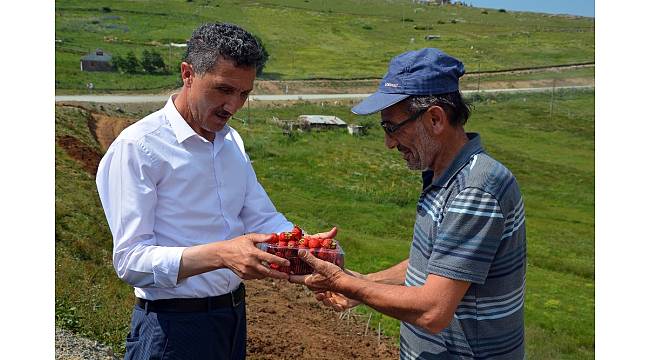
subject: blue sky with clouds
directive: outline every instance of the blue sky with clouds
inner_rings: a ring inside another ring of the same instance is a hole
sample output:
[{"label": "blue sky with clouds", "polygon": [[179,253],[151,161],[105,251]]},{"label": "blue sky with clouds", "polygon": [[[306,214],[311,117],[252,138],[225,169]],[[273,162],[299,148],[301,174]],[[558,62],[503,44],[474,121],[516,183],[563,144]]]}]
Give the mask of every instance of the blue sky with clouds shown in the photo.
[{"label": "blue sky with clouds", "polygon": [[584,16],[595,17],[595,0],[462,0],[466,3],[476,7],[480,7],[511,10],[518,11],[528,11],[549,13],[558,14],[567,14]]}]

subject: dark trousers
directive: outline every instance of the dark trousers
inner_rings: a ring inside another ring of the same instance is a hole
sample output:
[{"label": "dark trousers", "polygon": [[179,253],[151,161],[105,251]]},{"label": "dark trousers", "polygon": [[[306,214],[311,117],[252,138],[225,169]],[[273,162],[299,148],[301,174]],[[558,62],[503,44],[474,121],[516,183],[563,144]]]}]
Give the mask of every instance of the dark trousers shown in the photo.
[{"label": "dark trousers", "polygon": [[214,359],[245,359],[246,351],[246,322],[245,303],[243,300],[238,306],[232,307],[219,308],[203,312],[177,313],[148,311],[136,305],[132,313],[131,328],[126,340],[126,351],[125,360],[138,359],[174,359],[191,360]]}]

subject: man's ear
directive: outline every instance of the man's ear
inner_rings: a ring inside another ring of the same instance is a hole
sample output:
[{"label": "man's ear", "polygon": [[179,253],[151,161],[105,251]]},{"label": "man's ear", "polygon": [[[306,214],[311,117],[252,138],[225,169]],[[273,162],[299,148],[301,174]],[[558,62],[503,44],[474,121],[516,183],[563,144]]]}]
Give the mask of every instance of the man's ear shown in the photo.
[{"label": "man's ear", "polygon": [[446,113],[441,106],[434,105],[430,107],[427,111],[431,118],[431,125],[433,130],[436,135],[440,135],[448,125],[448,118]]},{"label": "man's ear", "polygon": [[194,73],[192,65],[186,62],[182,62],[181,65],[181,76],[184,86],[191,87],[192,82],[194,77]]}]

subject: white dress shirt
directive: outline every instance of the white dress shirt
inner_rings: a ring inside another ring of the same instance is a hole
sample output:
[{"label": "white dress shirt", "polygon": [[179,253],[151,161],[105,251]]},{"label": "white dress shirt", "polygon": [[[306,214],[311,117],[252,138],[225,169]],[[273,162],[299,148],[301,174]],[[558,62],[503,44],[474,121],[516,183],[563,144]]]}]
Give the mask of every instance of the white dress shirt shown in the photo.
[{"label": "white dress shirt", "polygon": [[290,231],[293,226],[282,214],[278,213],[257,179],[239,133],[227,125],[217,134],[213,142],[208,141],[194,131],[175,108],[172,95],[162,110],[153,113],[125,129],[110,146],[100,163],[96,180],[99,194],[114,240],[113,257],[114,268],[121,279],[135,287],[135,296],[151,300],[169,298],[195,298],[219,295],[235,290],[242,280],[229,269],[220,269],[187,278],[179,283],[177,279],[182,252],[186,247],[229,239],[248,233],[265,233]]}]

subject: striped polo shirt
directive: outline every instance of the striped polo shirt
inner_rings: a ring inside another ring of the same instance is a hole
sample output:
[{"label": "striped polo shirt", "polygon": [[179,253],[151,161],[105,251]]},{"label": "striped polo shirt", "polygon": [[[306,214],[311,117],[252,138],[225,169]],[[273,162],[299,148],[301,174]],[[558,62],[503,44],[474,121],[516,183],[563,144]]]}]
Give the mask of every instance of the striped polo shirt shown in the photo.
[{"label": "striped polo shirt", "polygon": [[524,304],[526,259],[526,242],[524,205],[517,182],[509,170],[484,152],[477,133],[468,133],[469,140],[443,174],[435,179],[430,171],[423,173],[424,189],[418,202],[417,214],[406,277],[406,286],[423,286],[429,274],[470,282],[470,287],[458,306],[448,327],[436,334],[406,322],[401,322],[400,337],[400,359],[524,359]]}]

